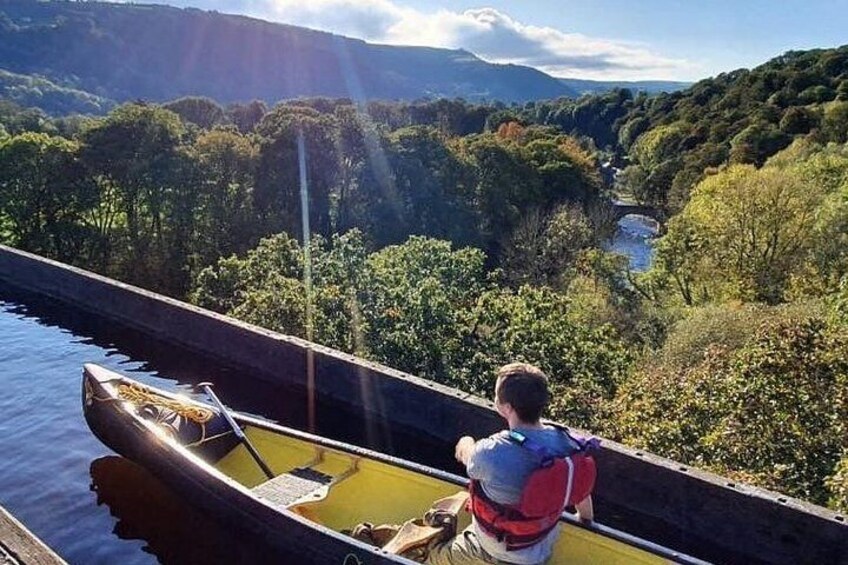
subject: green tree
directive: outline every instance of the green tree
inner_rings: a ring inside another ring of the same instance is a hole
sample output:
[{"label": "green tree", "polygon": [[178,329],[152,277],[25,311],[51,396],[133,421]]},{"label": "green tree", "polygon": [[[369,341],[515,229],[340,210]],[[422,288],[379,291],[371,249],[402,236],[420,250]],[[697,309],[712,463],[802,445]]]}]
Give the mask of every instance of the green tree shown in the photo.
[{"label": "green tree", "polygon": [[813,239],[806,261],[793,272],[791,280],[791,294],[795,297],[829,295],[837,289],[840,281],[848,271],[848,147],[831,145],[803,159],[790,163],[791,169],[807,183],[820,188],[824,193],[824,197],[808,227],[808,234]]},{"label": "green tree", "polygon": [[672,285],[675,293],[679,295],[685,305],[692,306],[700,296],[699,290],[701,281],[709,277],[709,266],[703,265],[699,258],[703,257],[705,240],[695,223],[686,214],[679,214],[669,221],[666,234],[655,243],[655,253],[650,275],[656,285],[662,288]]},{"label": "green tree", "polygon": [[806,105],[828,102],[836,97],[834,90],[824,85],[818,84],[820,85],[811,86],[801,92],[798,96],[799,101]]},{"label": "green tree", "polygon": [[378,243],[388,243],[402,240],[411,234],[415,234],[450,240],[462,245],[476,241],[476,223],[470,186],[471,182],[466,166],[446,143],[439,132],[433,128],[417,126],[396,131],[388,138],[388,157],[393,179],[393,192],[398,200],[392,208],[398,212],[392,226],[381,226],[382,235],[378,232],[375,238]]},{"label": "green tree", "polygon": [[222,107],[212,100],[206,97],[202,97],[190,96],[177,99],[163,104],[162,107],[175,113],[181,118],[183,122],[194,124],[199,127],[206,130],[212,129],[214,126],[226,123],[227,118]]},{"label": "green tree", "polygon": [[506,280],[515,288],[525,284],[540,286],[546,285],[563,290],[576,272],[576,263],[579,252],[596,244],[595,233],[588,219],[579,208],[564,205],[547,215],[538,208],[528,211],[517,226],[505,248],[501,265],[505,272]]},{"label": "green tree", "polygon": [[268,111],[266,104],[258,99],[246,104],[236,103],[228,105],[225,110],[227,119],[237,127],[241,133],[249,133],[253,131],[256,125],[260,123],[262,119]]},{"label": "green tree", "polygon": [[769,167],[758,170],[750,166],[733,166],[717,174],[706,178],[695,190],[689,203],[681,214],[681,220],[670,225],[669,230],[658,250],[658,258],[661,265],[679,279],[678,285],[688,303],[692,301],[691,282],[683,282],[695,275],[712,297],[739,298],[773,303],[783,300],[790,273],[804,260],[814,240],[809,228],[824,197],[822,188],[791,172]]},{"label": "green tree", "polygon": [[789,145],[792,139],[771,124],[762,122],[756,122],[743,130],[731,140],[730,161],[734,163],[748,163],[761,166],[768,157]]},{"label": "green tree", "polygon": [[46,133],[54,136],[57,132],[48,115],[38,108],[23,108],[8,100],[0,100],[0,123],[9,135],[13,135],[28,132]]},{"label": "green tree", "polygon": [[813,113],[805,107],[793,106],[786,111],[780,121],[780,130],[790,135],[799,134],[805,134],[809,132],[816,123],[815,117]]},{"label": "green tree", "polygon": [[627,123],[619,130],[619,145],[626,150],[630,149],[635,141],[641,136],[650,125],[650,122],[643,116],[637,116],[625,122]]},{"label": "green tree", "polygon": [[636,140],[631,149],[632,165],[626,169],[622,178],[626,190],[635,196],[639,202],[660,208],[665,208],[674,177],[683,165],[680,155],[681,145],[691,132],[691,125],[685,122],[679,121],[674,123],[649,129]]},{"label": "green tree", "polygon": [[67,262],[77,262],[89,238],[83,224],[83,215],[96,204],[96,193],[77,157],[78,145],[74,142],[40,133],[24,133],[0,140],[0,217],[9,235],[6,243]]},{"label": "green tree", "polygon": [[340,163],[337,152],[338,127],[335,119],[331,116],[321,114],[309,108],[279,105],[262,119],[255,132],[260,136],[258,165],[254,195],[256,206],[263,223],[272,232],[283,230],[292,235],[302,233],[302,219],[298,154],[298,137],[303,136],[306,159],[306,178],[308,189],[308,205],[311,231],[327,236],[331,233],[331,194],[338,180]]},{"label": "green tree", "polygon": [[836,467],[832,476],[828,478],[826,483],[830,493],[830,497],[828,501],[828,506],[842,512],[848,511],[848,450],[846,450]]},{"label": "green tree", "polygon": [[846,389],[845,334],[826,328],[816,309],[724,306],[700,310],[676,327],[661,354],[648,360],[619,390],[607,416],[607,433],[634,445],[729,476],[823,504],[838,490],[837,463],[845,447]]},{"label": "green tree", "polygon": [[386,154],[386,140],[368,114],[353,106],[348,105],[336,107],[335,114],[338,125],[339,176],[334,207],[334,226],[336,231],[342,233],[355,228],[371,235],[378,231],[381,223],[381,211],[388,201],[397,202],[391,173]]},{"label": "green tree", "polygon": [[545,209],[550,209],[560,203],[567,201],[585,205],[597,198],[601,183],[596,160],[580,147],[573,138],[541,136],[529,141],[524,148],[527,158],[537,171],[543,189],[536,204]]},{"label": "green tree", "polygon": [[653,167],[677,156],[681,144],[691,131],[691,126],[685,122],[676,122],[671,124],[654,128],[640,136],[633,147],[632,154],[643,167]]},{"label": "green tree", "polygon": [[274,282],[269,278],[301,280],[303,275],[302,252],[296,241],[286,234],[279,234],[261,240],[255,248],[248,251],[244,257],[231,256],[219,259],[216,264],[205,268],[199,272],[189,299],[199,306],[223,313],[232,313],[248,294],[268,284],[269,289],[273,288]]},{"label": "green tree", "polygon": [[603,425],[608,437],[617,438],[631,445],[689,464],[707,465],[702,439],[715,427],[717,422],[726,412],[724,404],[727,393],[728,359],[720,349],[709,348],[700,352],[704,360],[693,368],[682,368],[646,363],[621,385],[613,402],[606,407],[607,417]]},{"label": "green tree", "polygon": [[848,139],[848,101],[839,101],[829,104],[825,109],[821,127],[823,135],[825,136],[827,141],[833,141],[839,143],[845,143]]},{"label": "green tree", "polygon": [[[81,159],[102,186],[104,191],[114,191],[121,214],[121,224],[126,240],[126,249],[121,251],[116,271],[119,278],[152,288],[179,294],[186,283],[187,241],[191,234],[194,192],[183,182],[187,175],[185,158],[181,150],[181,141],[185,131],[179,117],[174,113],[154,106],[128,104],[118,108],[84,133],[82,140]],[[112,249],[125,248],[114,244],[122,238],[113,233]]]},{"label": "green tree", "polygon": [[207,265],[219,257],[225,257],[232,253],[243,252],[255,244],[256,238],[261,234],[263,226],[258,225],[253,213],[253,186],[259,150],[253,140],[234,131],[220,129],[205,132],[199,136],[191,149],[191,155],[197,166],[199,193],[195,216],[197,235],[195,248],[203,265]]},{"label": "green tree", "polygon": [[523,158],[519,144],[506,140],[502,140],[491,134],[472,136],[462,139],[458,151],[474,171],[473,190],[475,206],[480,222],[479,229],[485,250],[492,256],[499,257],[505,240],[518,223],[524,211],[531,209],[543,190],[539,177],[535,174],[533,165]]},{"label": "green tree", "polygon": [[379,245],[393,240],[392,233],[402,212],[387,155],[388,142],[368,114],[352,106],[338,106],[335,111],[338,127],[339,176],[334,207],[335,229],[339,234],[355,228],[365,233]]},{"label": "green tree", "polygon": [[363,315],[369,326],[368,347],[374,358],[389,365],[442,382],[458,384],[452,372],[466,353],[463,330],[467,325],[465,317],[489,283],[484,269],[485,257],[481,251],[470,248],[452,250],[450,242],[412,236],[405,244],[386,248],[368,257],[369,277],[363,302]]},{"label": "green tree", "polygon": [[730,410],[711,433],[704,438],[704,444],[712,453],[713,461],[723,469],[737,469],[760,484],[822,504],[827,502],[826,479],[834,470],[844,448],[848,418],[848,365],[845,360],[848,352],[848,341],[845,337],[828,333],[823,323],[816,321],[790,323],[763,328],[755,343],[741,352],[731,375],[731,389],[727,399]]},{"label": "green tree", "polygon": [[623,343],[609,325],[590,330],[570,318],[570,300],[564,295],[547,288],[524,286],[516,291],[493,289],[482,294],[471,313],[466,349],[467,360],[455,370],[454,382],[485,394],[493,387],[495,369],[501,364],[515,360],[521,360],[539,365],[551,378],[552,402],[548,412],[551,417],[591,429],[598,429],[603,406],[612,396],[627,372],[631,359]]}]

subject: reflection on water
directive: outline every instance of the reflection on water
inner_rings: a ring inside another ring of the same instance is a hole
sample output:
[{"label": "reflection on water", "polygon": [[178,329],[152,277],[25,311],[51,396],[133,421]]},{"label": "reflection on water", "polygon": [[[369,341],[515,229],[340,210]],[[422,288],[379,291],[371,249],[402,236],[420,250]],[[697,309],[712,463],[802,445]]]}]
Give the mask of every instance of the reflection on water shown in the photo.
[{"label": "reflection on water", "polygon": [[607,249],[629,257],[630,263],[630,269],[636,272],[644,272],[650,268],[653,257],[653,238],[657,235],[659,226],[655,220],[641,215],[627,215],[618,222],[618,229]]},{"label": "reflection on water", "polygon": [[270,554],[257,543],[249,543],[250,533],[225,526],[192,505],[161,483],[143,468],[123,457],[107,456],[93,460],[90,467],[91,490],[95,492],[97,506],[105,505],[116,521],[112,532],[122,540],[141,540],[146,543],[141,550],[156,556],[159,562],[167,564],[204,563],[275,563],[292,562],[283,556]]}]

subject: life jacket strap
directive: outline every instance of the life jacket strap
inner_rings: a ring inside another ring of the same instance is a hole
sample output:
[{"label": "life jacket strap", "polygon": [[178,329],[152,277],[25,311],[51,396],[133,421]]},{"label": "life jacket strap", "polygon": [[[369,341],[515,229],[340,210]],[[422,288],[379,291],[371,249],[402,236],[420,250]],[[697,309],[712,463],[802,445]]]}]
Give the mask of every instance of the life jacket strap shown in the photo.
[{"label": "life jacket strap", "polygon": [[518,431],[514,430],[510,430],[508,437],[510,441],[528,450],[538,457],[541,462],[540,467],[548,467],[557,456],[551,449],[535,441]]}]

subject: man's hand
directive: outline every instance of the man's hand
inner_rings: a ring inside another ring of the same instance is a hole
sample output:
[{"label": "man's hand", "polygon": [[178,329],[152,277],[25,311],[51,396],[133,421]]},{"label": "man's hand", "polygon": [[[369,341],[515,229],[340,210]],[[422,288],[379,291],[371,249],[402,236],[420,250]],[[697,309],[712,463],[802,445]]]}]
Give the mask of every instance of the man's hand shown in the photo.
[{"label": "man's hand", "polygon": [[470,436],[463,436],[457,443],[455,449],[455,457],[457,461],[467,466],[469,460],[475,445],[475,440]]},{"label": "man's hand", "polygon": [[591,495],[575,505],[575,508],[577,512],[578,519],[582,522],[588,524],[592,523],[594,519],[593,501]]}]

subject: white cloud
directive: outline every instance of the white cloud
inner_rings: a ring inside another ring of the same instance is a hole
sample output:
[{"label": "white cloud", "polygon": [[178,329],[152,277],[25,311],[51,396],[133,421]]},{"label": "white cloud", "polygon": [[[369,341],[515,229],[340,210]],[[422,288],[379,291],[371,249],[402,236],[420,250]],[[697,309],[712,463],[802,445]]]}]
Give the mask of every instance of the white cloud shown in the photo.
[{"label": "white cloud", "polygon": [[405,10],[395,5],[389,0],[365,0],[361,1],[343,0],[259,0],[255,3],[264,4],[268,16],[276,20],[295,25],[300,25],[373,41],[385,38],[386,30],[404,17]]},{"label": "white cloud", "polygon": [[532,66],[555,76],[604,79],[672,79],[682,76],[691,76],[696,66],[687,61],[659,55],[643,45],[614,40],[589,37],[552,28],[524,24],[493,8],[482,8],[459,12],[444,10],[427,13],[395,4],[392,0],[242,0],[237,3],[244,13],[291,24],[310,27],[375,42],[402,45],[419,45],[465,49],[488,61]]}]

